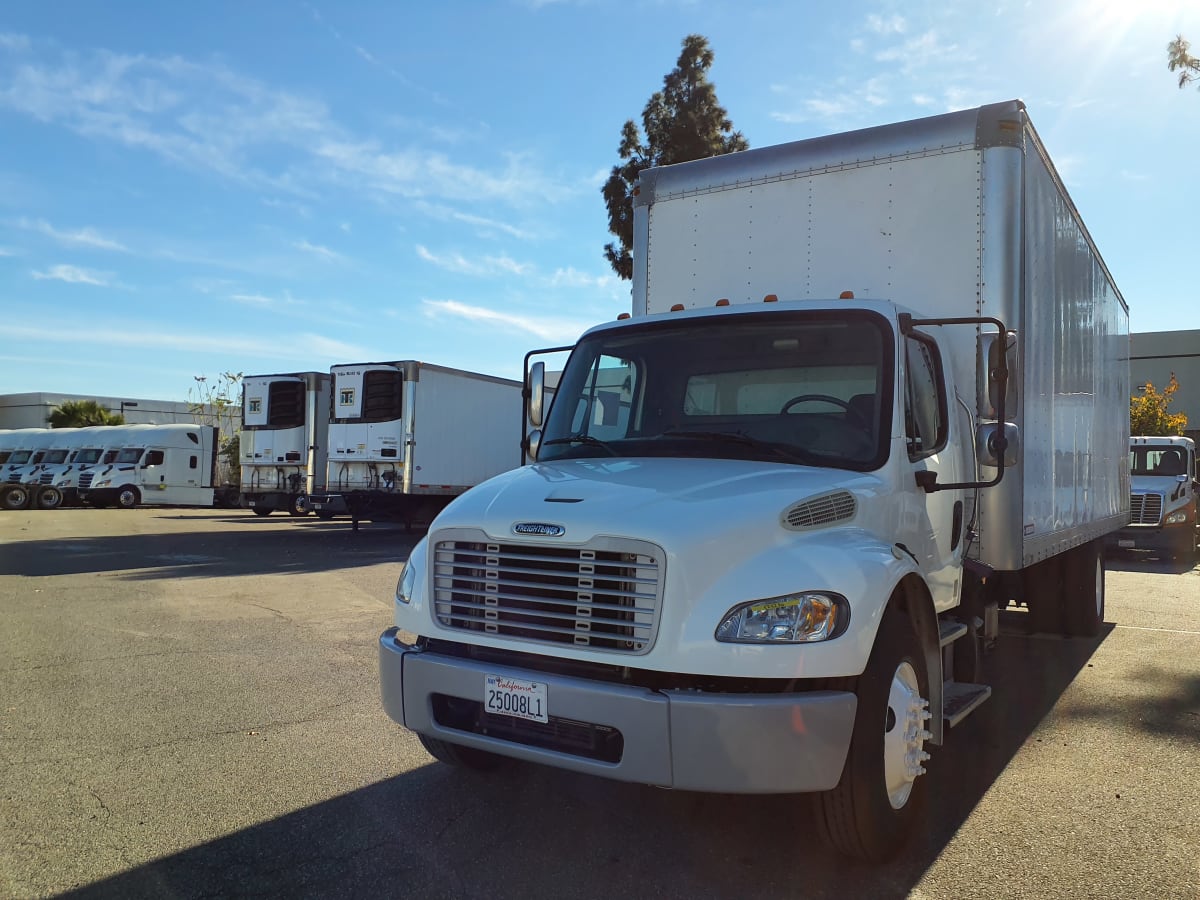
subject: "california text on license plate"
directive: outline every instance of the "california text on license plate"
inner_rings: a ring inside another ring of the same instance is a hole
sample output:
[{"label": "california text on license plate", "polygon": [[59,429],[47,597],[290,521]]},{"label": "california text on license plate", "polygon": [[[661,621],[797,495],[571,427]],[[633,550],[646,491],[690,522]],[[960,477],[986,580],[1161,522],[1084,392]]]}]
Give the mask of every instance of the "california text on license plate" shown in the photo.
[{"label": "california text on license plate", "polygon": [[493,675],[485,675],[484,708],[487,713],[510,716],[548,724],[547,684]]}]

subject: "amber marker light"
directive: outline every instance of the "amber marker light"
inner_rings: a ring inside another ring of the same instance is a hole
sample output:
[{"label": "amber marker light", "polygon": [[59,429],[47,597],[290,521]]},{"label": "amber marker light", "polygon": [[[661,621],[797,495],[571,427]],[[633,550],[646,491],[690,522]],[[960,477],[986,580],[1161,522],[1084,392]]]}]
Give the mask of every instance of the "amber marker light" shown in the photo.
[{"label": "amber marker light", "polygon": [[771,303],[778,302],[778,298],[777,295],[772,293],[764,296],[763,301],[765,303]]},{"label": "amber marker light", "polygon": [[728,298],[723,298],[716,301],[715,306],[718,307],[722,307],[729,306],[730,302]]},{"label": "amber marker light", "polygon": [[674,312],[675,311],[682,311],[685,309],[684,305],[680,303],[676,303],[670,307],[670,311]]},{"label": "amber marker light", "polygon": [[839,294],[839,299],[846,300],[855,299],[854,291],[844,291]]},{"label": "amber marker light", "polygon": [[617,317],[618,321],[627,319],[631,318],[631,313],[625,312],[621,312]]}]

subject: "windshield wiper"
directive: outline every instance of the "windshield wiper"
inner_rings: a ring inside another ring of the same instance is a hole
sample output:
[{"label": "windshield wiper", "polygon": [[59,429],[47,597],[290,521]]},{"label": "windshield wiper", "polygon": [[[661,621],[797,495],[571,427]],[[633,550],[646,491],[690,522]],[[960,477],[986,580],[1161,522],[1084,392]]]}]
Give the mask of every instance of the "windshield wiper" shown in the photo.
[{"label": "windshield wiper", "polygon": [[683,438],[734,443],[771,453],[795,463],[807,465],[812,464],[817,455],[756,438],[742,432],[698,431],[675,429],[669,429],[661,433],[660,437]]},{"label": "windshield wiper", "polygon": [[618,456],[618,453],[610,444],[591,435],[582,432],[571,435],[550,439],[542,442],[543,446],[568,443],[573,444],[583,444],[598,447],[603,449],[613,456]]}]

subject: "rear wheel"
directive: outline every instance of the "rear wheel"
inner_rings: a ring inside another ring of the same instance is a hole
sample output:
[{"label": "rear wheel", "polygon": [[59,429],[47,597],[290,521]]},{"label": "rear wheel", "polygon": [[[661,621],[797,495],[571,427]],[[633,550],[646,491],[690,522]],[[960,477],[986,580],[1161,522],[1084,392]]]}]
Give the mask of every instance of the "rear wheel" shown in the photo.
[{"label": "rear wheel", "polygon": [[923,763],[928,757],[923,745],[931,735],[925,727],[929,718],[928,679],[923,653],[910,619],[896,608],[887,609],[866,669],[857,681],[858,707],[849,751],[839,784],[832,791],[815,795],[816,826],[830,845],[846,855],[880,863],[899,854],[914,832],[927,802],[927,785]]},{"label": "rear wheel", "polygon": [[1064,561],[1066,575],[1064,587],[1065,615],[1065,633],[1072,636],[1087,637],[1097,637],[1104,619],[1105,603],[1105,583],[1103,557],[1098,542],[1093,541],[1070,551]]},{"label": "rear wheel", "polygon": [[37,508],[42,509],[54,509],[63,505],[63,494],[58,488],[51,486],[44,486],[37,493],[34,502]]},{"label": "rear wheel", "polygon": [[269,516],[274,510],[270,507],[256,506],[251,508],[255,515],[261,517]]},{"label": "rear wheel", "polygon": [[141,502],[141,495],[137,488],[131,485],[125,485],[120,488],[116,495],[116,505],[122,509],[133,509]]},{"label": "rear wheel", "polygon": [[30,504],[30,492],[26,486],[18,484],[9,484],[0,488],[0,505],[9,510],[20,510],[28,508]]},{"label": "rear wheel", "polygon": [[308,515],[311,511],[307,495],[300,494],[293,497],[290,502],[289,509],[289,515],[296,517],[303,517]]},{"label": "rear wheel", "polygon": [[457,767],[480,771],[493,771],[507,761],[505,757],[475,748],[461,746],[423,735],[418,735],[419,740],[428,753],[440,762]]}]

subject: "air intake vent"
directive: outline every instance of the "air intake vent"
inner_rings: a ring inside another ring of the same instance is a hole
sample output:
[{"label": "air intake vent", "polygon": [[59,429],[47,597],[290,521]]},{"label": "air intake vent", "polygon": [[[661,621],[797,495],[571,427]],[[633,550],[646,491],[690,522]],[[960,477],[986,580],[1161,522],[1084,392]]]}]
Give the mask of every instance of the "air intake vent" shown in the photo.
[{"label": "air intake vent", "polygon": [[840,491],[834,493],[806,500],[789,508],[784,512],[782,520],[785,527],[795,530],[800,530],[818,527],[854,518],[857,505],[854,495],[846,491]]},{"label": "air intake vent", "polygon": [[1159,525],[1161,522],[1164,504],[1164,494],[1150,493],[1143,494],[1133,493],[1131,497],[1131,525]]}]

